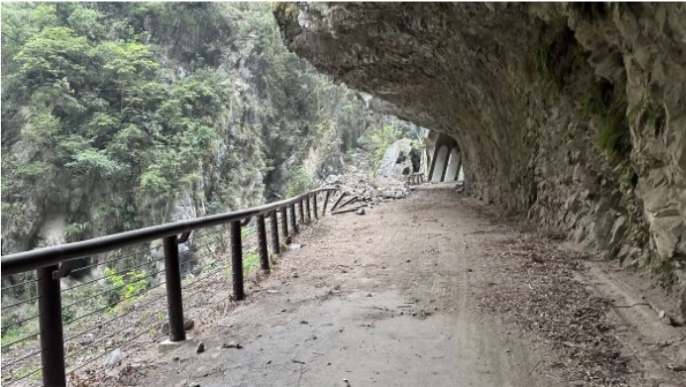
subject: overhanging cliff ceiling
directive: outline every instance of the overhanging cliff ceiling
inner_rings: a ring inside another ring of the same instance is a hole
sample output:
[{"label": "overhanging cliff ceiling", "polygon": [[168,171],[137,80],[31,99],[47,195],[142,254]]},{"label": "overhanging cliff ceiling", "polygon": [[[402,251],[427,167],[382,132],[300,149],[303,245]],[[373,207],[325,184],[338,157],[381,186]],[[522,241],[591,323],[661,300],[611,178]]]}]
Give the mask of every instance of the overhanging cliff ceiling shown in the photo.
[{"label": "overhanging cliff ceiling", "polygon": [[290,49],[336,79],[385,101],[377,106],[432,129],[454,136],[463,151],[467,189],[475,195],[567,233],[573,240],[604,248],[612,254],[647,264],[655,254],[674,268],[686,257],[686,53],[686,7],[682,4],[649,4],[561,3],[547,4],[499,3],[283,3],[274,11]]}]

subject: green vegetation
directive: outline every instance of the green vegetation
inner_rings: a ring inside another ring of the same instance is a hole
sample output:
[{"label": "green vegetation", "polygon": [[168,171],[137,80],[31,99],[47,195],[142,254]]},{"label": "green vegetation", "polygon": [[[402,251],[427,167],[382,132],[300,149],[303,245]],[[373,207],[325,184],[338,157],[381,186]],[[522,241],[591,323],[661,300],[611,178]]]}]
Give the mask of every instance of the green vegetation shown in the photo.
[{"label": "green vegetation", "polygon": [[[538,41],[531,47],[529,57],[543,95],[547,98],[557,97],[566,91],[574,93],[579,91],[574,89],[574,74],[582,74],[584,66],[588,67],[586,62],[587,56],[580,45],[576,42],[573,31],[566,26],[557,27],[543,26],[539,34]],[[598,146],[605,151],[611,160],[622,161],[628,159],[632,149],[630,132],[627,118],[626,80],[625,75],[613,82],[602,79],[595,80],[591,85],[591,89],[583,106],[589,116],[597,117],[600,121],[600,128],[597,138]],[[577,11],[587,16],[592,15],[604,15],[607,10],[605,5],[578,6]]]},{"label": "green vegetation", "polygon": [[535,81],[540,87],[545,96],[552,97],[559,95],[570,85],[573,74],[583,66],[585,61],[585,55],[581,47],[576,42],[573,31],[566,26],[554,27],[544,25],[541,29],[537,42],[529,50],[529,60],[534,72]]},{"label": "green vegetation", "polygon": [[247,275],[256,271],[257,271],[260,266],[260,259],[259,254],[255,249],[244,252],[243,263],[243,269],[244,275]]},{"label": "green vegetation", "polygon": [[627,116],[628,103],[626,99],[625,84],[626,81],[623,79],[615,84],[605,80],[598,80],[592,85],[594,86],[585,104],[585,109],[588,114],[598,117],[601,123],[600,130],[597,139],[597,143],[600,148],[606,151],[611,160],[616,160],[621,161],[629,159],[632,147],[630,131]]},{"label": "green vegetation", "polygon": [[[38,315],[38,311],[37,304],[31,303],[22,306],[22,307],[2,313],[2,329],[1,342],[3,346],[14,342],[37,332],[38,332],[38,319],[34,319],[24,322],[21,321],[36,315]],[[3,348],[3,353],[14,348],[14,346],[7,348]],[[21,346],[21,342],[17,345]]]},{"label": "green vegetation", "polygon": [[247,227],[242,227],[241,230],[241,239],[244,241],[250,236],[254,234],[254,229]]},{"label": "green vegetation", "polygon": [[[69,238],[74,239],[133,228],[142,223],[135,214],[147,206],[173,199],[180,188],[198,179],[197,166],[210,160],[220,145],[220,134],[215,125],[231,90],[223,85],[221,77],[206,67],[198,67],[182,80],[160,65],[156,57],[159,46],[145,44],[143,31],[136,31],[134,14],[159,12],[172,6],[146,8],[140,4],[123,6],[116,12],[107,4],[92,5],[72,3],[30,4],[3,4],[3,87],[2,94],[3,146],[3,224],[17,231],[32,231],[32,225],[19,225],[22,201],[15,199],[29,192],[38,200],[54,205],[76,205],[82,214],[72,214],[67,232]],[[90,191],[76,203],[73,194],[82,190]]]},{"label": "green vegetation", "polygon": [[290,174],[289,185],[286,191],[286,197],[293,197],[306,192],[312,188],[313,188],[313,182],[311,177],[303,167],[299,167]]},{"label": "green vegetation", "polygon": [[43,243],[39,233],[46,213],[62,210],[66,219],[65,239],[70,242],[170,221],[174,204],[182,194],[190,194],[203,215],[259,204],[278,195],[305,189],[309,176],[303,176],[302,163],[314,149],[325,155],[324,165],[357,144],[357,139],[375,117],[364,110],[364,104],[349,89],[335,84],[285,48],[269,4],[222,3],[2,3],[2,130],[2,206],[3,254],[35,248]]},{"label": "green vegetation", "polygon": [[[366,112],[364,102],[347,88],[336,85],[286,48],[269,4],[227,3],[30,3],[2,3],[2,254],[7,254],[49,245],[43,234],[49,219],[60,220],[52,235],[60,241],[72,242],[193,216],[202,216],[251,206],[307,190],[315,184],[315,178],[343,167],[336,163],[340,155],[357,146],[358,137],[369,127],[381,127],[382,117]],[[133,311],[141,298],[162,291],[154,268],[162,250],[159,241],[83,258],[80,265],[109,265],[103,272],[90,268],[63,280],[63,316],[73,334],[91,325],[105,313],[116,314]],[[223,269],[231,275],[229,227],[220,226],[210,232],[194,231],[188,251],[181,257],[185,285],[193,281],[192,277]],[[28,302],[2,311],[2,345],[37,332],[36,305]],[[35,283],[3,291],[3,307],[36,297]],[[259,254],[247,246],[244,258],[246,274],[259,268]],[[35,272],[3,277],[3,287],[35,280]],[[7,353],[16,358],[29,346],[22,342]],[[10,372],[23,372],[19,362]],[[244,238],[251,238],[250,229],[244,228]],[[150,314],[159,321],[165,316]]]},{"label": "green vegetation", "polygon": [[661,287],[668,289],[673,289],[675,285],[679,283],[679,279],[675,269],[674,265],[671,261],[665,260],[658,260],[655,262],[651,262],[647,265],[651,268],[653,273],[657,276],[657,280]]},{"label": "green vegetation", "polygon": [[370,152],[372,162],[373,162],[375,169],[378,168],[385,152],[395,141],[403,137],[403,133],[394,127],[389,125],[386,125],[381,127],[373,127],[366,131],[359,139],[359,143],[362,147]]},{"label": "green vegetation", "polygon": [[143,273],[138,271],[132,271],[123,273],[119,272],[112,268],[105,268],[104,272],[109,288],[116,292],[119,298],[117,301],[129,299],[144,292],[148,286],[147,276]]},{"label": "green vegetation", "polygon": [[624,166],[624,171],[621,179],[623,183],[627,185],[627,186],[636,187],[638,180],[638,175],[635,170],[630,161],[631,160],[626,160]]},{"label": "green vegetation", "polygon": [[631,108],[628,115],[628,119],[635,123],[642,130],[648,130],[652,132],[651,134],[657,137],[663,132],[666,124],[666,112],[664,107],[644,95],[639,102]]}]

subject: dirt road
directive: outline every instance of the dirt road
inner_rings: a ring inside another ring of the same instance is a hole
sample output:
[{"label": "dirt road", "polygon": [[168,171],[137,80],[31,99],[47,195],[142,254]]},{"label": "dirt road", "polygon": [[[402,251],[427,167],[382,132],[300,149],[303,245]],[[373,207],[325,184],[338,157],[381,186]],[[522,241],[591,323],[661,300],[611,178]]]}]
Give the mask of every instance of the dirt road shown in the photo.
[{"label": "dirt road", "polygon": [[[678,386],[686,374],[671,371],[662,363],[684,355],[684,331],[673,328],[657,335],[673,340],[645,362],[621,337],[638,338],[630,326],[617,327],[624,319],[607,317],[612,303],[589,284],[582,254],[566,250],[555,242],[519,231],[495,218],[476,200],[458,196],[451,185],[419,189],[407,199],[369,208],[366,215],[347,214],[327,217],[295,238],[302,246],[281,256],[270,276],[252,285],[247,301],[220,315],[213,324],[201,323],[191,333],[192,340],[131,375],[128,384],[151,386],[493,386],[624,385]],[[197,342],[203,341],[206,351],[196,354]],[[223,348],[231,344],[239,343],[242,348]]]}]

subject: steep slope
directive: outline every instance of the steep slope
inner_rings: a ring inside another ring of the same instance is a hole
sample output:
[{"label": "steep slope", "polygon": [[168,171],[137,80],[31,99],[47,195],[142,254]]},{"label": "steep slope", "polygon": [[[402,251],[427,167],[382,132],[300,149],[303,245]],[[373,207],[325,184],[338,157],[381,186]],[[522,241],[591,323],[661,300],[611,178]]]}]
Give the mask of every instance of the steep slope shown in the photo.
[{"label": "steep slope", "polygon": [[383,118],[368,111],[363,100],[344,86],[338,86],[286,49],[268,4],[162,3],[3,3],[2,68],[2,230],[3,254],[99,236],[163,222],[248,207],[309,187],[317,176],[342,171],[342,156],[365,130],[382,122]]}]

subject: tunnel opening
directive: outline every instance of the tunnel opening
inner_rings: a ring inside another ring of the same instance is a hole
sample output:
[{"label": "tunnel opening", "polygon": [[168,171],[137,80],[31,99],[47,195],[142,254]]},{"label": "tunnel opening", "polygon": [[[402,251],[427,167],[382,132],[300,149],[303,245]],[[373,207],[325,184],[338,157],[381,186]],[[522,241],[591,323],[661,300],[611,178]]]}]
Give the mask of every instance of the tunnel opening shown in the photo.
[{"label": "tunnel opening", "polygon": [[447,146],[441,146],[438,150],[434,159],[434,167],[431,176],[431,182],[436,183],[441,182],[443,177],[443,172],[447,162],[449,152]]},{"label": "tunnel opening", "polygon": [[460,168],[460,156],[457,148],[453,148],[450,152],[448,158],[447,166],[446,167],[446,171],[444,175],[443,181],[447,182],[456,181],[458,177],[458,173]]}]

